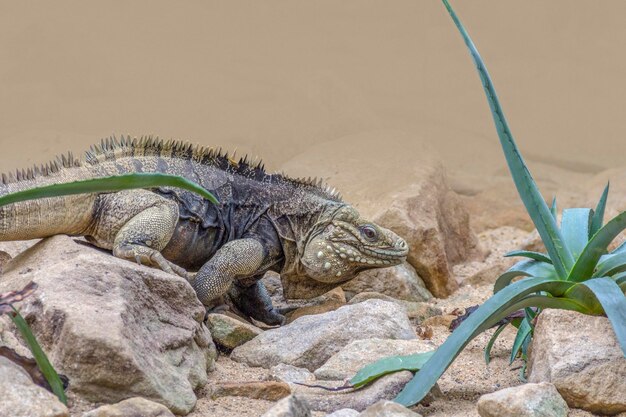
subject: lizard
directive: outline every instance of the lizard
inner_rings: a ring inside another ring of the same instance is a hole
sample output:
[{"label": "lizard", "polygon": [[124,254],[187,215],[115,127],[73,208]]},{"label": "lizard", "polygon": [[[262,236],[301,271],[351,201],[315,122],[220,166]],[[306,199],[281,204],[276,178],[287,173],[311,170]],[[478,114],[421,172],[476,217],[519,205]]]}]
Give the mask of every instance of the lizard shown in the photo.
[{"label": "lizard", "polygon": [[238,160],[221,150],[173,140],[165,141],[152,137],[130,138],[105,138],[78,159],[69,152],[48,164],[0,176],[0,195],[46,185],[138,172],[157,172],[178,175],[198,183],[217,197],[219,204],[214,204],[192,192],[171,187],[73,195],[20,202],[0,207],[0,241],[43,238],[58,234],[82,236],[93,245],[111,251],[114,256],[154,267],[188,279],[201,302],[210,309],[227,294],[242,314],[271,325],[283,324],[284,316],[274,307],[261,279],[267,271],[279,272],[285,298],[312,298],[337,287],[367,269],[399,265],[409,253],[406,241],[391,231],[363,218],[353,206],[343,201],[341,195],[318,179],[295,179],[281,173],[267,173],[263,164],[244,157]]}]

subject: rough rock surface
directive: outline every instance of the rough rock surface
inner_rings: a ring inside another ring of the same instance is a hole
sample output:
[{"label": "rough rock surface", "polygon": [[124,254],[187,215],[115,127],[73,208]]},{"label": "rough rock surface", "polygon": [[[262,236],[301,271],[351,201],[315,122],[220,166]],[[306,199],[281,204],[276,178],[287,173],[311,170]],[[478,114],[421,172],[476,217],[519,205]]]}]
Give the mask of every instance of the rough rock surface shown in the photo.
[{"label": "rough rock surface", "polygon": [[418,339],[410,340],[388,340],[376,338],[353,341],[331,357],[319,368],[314,373],[317,379],[328,380],[340,380],[350,378],[355,375],[357,371],[366,365],[384,357],[399,355],[406,355],[425,352],[435,350],[436,346],[433,343]]},{"label": "rough rock surface", "polygon": [[605,318],[588,316],[579,313],[557,310],[545,310],[539,316],[532,341],[528,367],[530,382],[552,382],[570,407],[581,408],[595,413],[614,414],[626,411],[626,362],[609,321]]},{"label": "rough rock surface", "polygon": [[374,220],[405,238],[410,248],[407,260],[415,269],[433,295],[440,298],[447,297],[459,287],[452,274],[452,267],[461,261],[482,256],[476,237],[470,229],[469,216],[457,194],[447,189],[442,171],[433,171],[429,177],[422,182],[417,183],[393,196],[389,208],[376,216]]},{"label": "rough rock surface", "polygon": [[290,384],[297,383],[310,383],[316,378],[309,370],[285,364],[279,364],[270,368],[270,372],[269,377],[273,380],[283,382]]},{"label": "rough rock surface", "polygon": [[[440,159],[429,145],[418,138],[409,138],[406,133],[395,131],[377,131],[359,134],[320,144],[295,157],[280,168],[297,177],[317,176],[321,172],[327,173],[324,179],[344,193],[346,201],[350,202],[366,216],[404,237],[411,249],[407,260],[417,271],[432,294],[438,297],[445,297],[458,287],[451,274],[452,265],[478,255],[477,241],[469,227],[469,217],[459,196],[449,189]],[[327,156],[337,154],[358,161],[358,165],[349,163],[351,170],[338,170],[336,160]],[[390,170],[388,164],[391,159],[395,166]]]},{"label": "rough rock surface", "polygon": [[359,411],[352,409],[347,408],[343,408],[325,416],[326,417],[356,417],[360,415]]},{"label": "rough rock surface", "polygon": [[281,363],[307,368],[312,371],[318,368],[330,357],[353,340],[377,337],[389,339],[415,339],[416,335],[403,308],[394,303],[378,300],[369,300],[355,305],[348,305],[328,313],[302,317],[283,327],[266,331],[251,341],[234,349],[231,355],[233,360],[255,366],[268,368]]},{"label": "rough rock surface", "polygon": [[280,401],[264,414],[262,417],[311,417],[311,412],[306,402],[302,400],[299,396],[291,395]]},{"label": "rough rock surface", "polygon": [[419,276],[415,270],[407,261],[401,264],[393,267],[369,270],[361,273],[355,278],[341,287],[349,294],[356,294],[364,292],[376,292],[384,294],[397,299],[411,301],[427,301],[432,298],[432,294],[427,289],[423,280]]},{"label": "rough rock surface", "polygon": [[207,369],[213,365],[215,350],[209,331],[202,323],[205,309],[198,300],[191,286],[182,278],[116,258],[105,252],[76,242],[67,236],[56,236],[44,240],[12,260],[7,266],[0,284],[0,292],[22,287],[31,280],[39,285],[35,293],[22,302],[21,311],[35,332],[57,370],[70,378],[70,390],[89,401],[114,403],[132,396],[141,396],[160,402],[176,413],[186,414],[193,408],[196,401],[194,390],[207,382]]},{"label": "rough rock surface", "polygon": [[[394,398],[412,378],[413,374],[408,371],[402,371],[382,377],[369,385],[358,390],[331,392],[318,388],[298,387],[296,390],[296,394],[307,402],[312,410],[322,411],[329,413],[336,411],[343,408],[349,408],[361,411],[375,403],[383,399]],[[329,387],[335,387],[343,385],[343,381],[319,381],[319,385],[326,385]]]},{"label": "rough rock surface", "polygon": [[477,404],[477,410],[481,417],[506,417],[510,416],[525,417],[567,417],[569,410],[567,404],[556,389],[553,384],[544,382],[537,384],[530,383],[515,387],[508,388],[492,393],[481,396]]},{"label": "rough rock surface", "polygon": [[60,402],[57,397],[45,389],[34,384],[29,376],[22,368],[6,358],[0,356],[0,416],[15,417],[68,417],[69,413],[67,407]]},{"label": "rough rock surface", "polygon": [[404,308],[409,318],[419,320],[417,321],[422,321],[428,318],[442,314],[442,309],[426,302],[417,302],[413,301],[399,300],[383,294],[375,292],[364,292],[356,295],[350,300],[349,304],[354,304],[371,299],[377,299],[396,303]]},{"label": "rough rock surface", "polygon": [[338,287],[314,299],[312,304],[305,305],[287,314],[287,323],[291,323],[296,319],[302,316],[320,314],[335,310],[346,304],[346,297],[342,287]]},{"label": "rough rock surface", "polygon": [[263,331],[255,326],[233,318],[226,315],[213,313],[208,315],[206,322],[215,343],[227,349],[232,349],[245,343],[262,333]]},{"label": "rough rock surface", "polygon": [[89,412],[84,413],[81,417],[175,417],[164,405],[139,397],[135,397],[120,402],[116,404],[105,405]]},{"label": "rough rock surface", "polygon": [[421,417],[421,414],[416,413],[401,405],[392,401],[382,400],[367,408],[364,412],[359,415],[361,417]]},{"label": "rough rock surface", "polygon": [[250,381],[248,382],[240,382],[222,383],[212,386],[209,394],[211,398],[215,398],[227,396],[233,396],[267,400],[272,401],[277,401],[290,395],[291,391],[289,384],[284,382],[272,381]]}]

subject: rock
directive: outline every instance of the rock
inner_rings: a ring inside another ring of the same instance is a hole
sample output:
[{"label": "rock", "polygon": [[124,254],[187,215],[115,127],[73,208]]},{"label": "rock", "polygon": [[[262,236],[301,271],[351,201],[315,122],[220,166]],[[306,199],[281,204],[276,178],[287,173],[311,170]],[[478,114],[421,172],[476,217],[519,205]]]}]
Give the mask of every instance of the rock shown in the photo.
[{"label": "rock", "polygon": [[6,264],[12,259],[11,255],[6,252],[2,251],[0,251],[0,273],[2,273],[3,268],[5,264]]},{"label": "rock", "polygon": [[233,318],[223,314],[214,314],[207,315],[206,323],[216,344],[231,350],[251,340],[264,331],[252,325]]},{"label": "rock", "polygon": [[481,269],[466,279],[464,283],[472,285],[484,285],[488,284],[490,285],[494,284],[498,277],[505,272],[516,263],[521,260],[518,258],[501,258],[496,260],[491,264]]},{"label": "rock", "polygon": [[40,241],[38,238],[33,240],[19,241],[6,241],[0,242],[0,251],[7,253],[11,258],[13,258],[25,251],[36,244],[36,243]]},{"label": "rock", "polygon": [[286,326],[266,331],[249,342],[234,349],[230,359],[253,366],[268,368],[281,363],[307,368],[312,371],[318,368],[330,357],[353,340],[377,337],[389,339],[412,339],[417,338],[406,314],[402,308],[396,304],[379,300],[370,300],[354,305],[348,305],[331,312],[317,315],[301,317]]},{"label": "rock", "polygon": [[567,417],[569,410],[567,404],[558,392],[553,384],[544,382],[537,384],[530,383],[515,387],[508,388],[492,393],[481,396],[477,404],[477,410],[481,417],[506,417],[510,416],[525,417]]},{"label": "rock", "polygon": [[375,292],[364,292],[356,295],[350,300],[349,304],[355,304],[370,299],[378,299],[396,303],[404,308],[407,314],[410,319],[417,319],[418,321],[422,321],[430,317],[442,314],[442,309],[429,303],[423,302],[408,301],[404,300],[399,300],[383,294]]},{"label": "rock", "polygon": [[306,305],[295,310],[287,314],[287,323],[291,323],[296,319],[302,316],[320,314],[335,310],[346,304],[346,297],[342,287],[338,287],[318,297],[317,297],[312,305]]},{"label": "rock", "polygon": [[459,287],[453,276],[452,269],[454,265],[463,261],[482,257],[477,238],[469,228],[469,216],[458,196],[447,189],[442,171],[434,171],[428,178],[394,195],[388,208],[373,219],[377,222],[405,238],[410,248],[407,260],[423,279],[429,291],[438,298],[446,298]]},{"label": "rock", "polygon": [[[427,142],[402,132],[386,130],[358,134],[319,144],[279,167],[295,177],[315,177],[321,172],[325,173],[324,180],[344,193],[345,200],[355,206],[363,215],[392,230],[407,240],[411,249],[407,260],[423,279],[431,293],[438,297],[444,297],[450,294],[457,286],[450,272],[452,265],[479,255],[476,238],[469,229],[469,216],[458,195],[449,189],[440,160]],[[390,160],[394,161],[393,170],[387,165]],[[341,164],[332,155],[341,155]]]},{"label": "rock", "polygon": [[102,406],[94,410],[84,413],[81,417],[175,417],[164,405],[156,403],[140,397],[135,397],[120,402],[116,404]]},{"label": "rock", "polygon": [[186,414],[194,407],[196,400],[194,390],[206,384],[208,368],[212,367],[216,352],[209,331],[203,323],[205,309],[198,300],[191,286],[182,278],[116,258],[100,250],[78,243],[66,236],[56,236],[42,241],[9,262],[0,284],[0,292],[22,287],[31,280],[39,284],[35,293],[23,301],[20,309],[46,351],[56,369],[70,378],[70,391],[89,401],[111,403],[133,396],[142,396],[164,404],[175,413]]},{"label": "rock", "polygon": [[427,301],[431,299],[432,295],[425,286],[424,282],[419,276],[415,270],[407,261],[401,264],[393,267],[367,270],[361,273],[355,278],[342,286],[345,291],[352,294],[356,294],[366,292],[376,292],[384,294],[397,299],[411,301]]},{"label": "rock", "polygon": [[21,367],[4,357],[0,357],[0,416],[23,417],[69,417],[69,412],[67,407],[58,400],[56,396],[43,388],[38,386],[33,383],[30,377]]},{"label": "rock", "polygon": [[418,339],[410,340],[388,340],[377,338],[358,340],[352,342],[328,359],[328,361],[314,372],[315,378],[323,380],[339,380],[348,379],[352,377],[364,366],[384,357],[400,355],[407,355],[435,350],[436,346],[432,343]]},{"label": "rock", "polygon": [[416,413],[401,405],[392,401],[382,400],[367,408],[364,412],[359,415],[359,417],[422,417],[420,414]]},{"label": "rock", "polygon": [[313,381],[315,377],[308,369],[296,367],[291,365],[283,364],[279,364],[270,368],[269,378],[276,381],[284,382],[289,384],[298,383],[309,383]]},{"label": "rock", "polygon": [[427,326],[441,326],[449,328],[451,324],[454,320],[458,318],[458,316],[453,314],[444,314],[430,317],[422,321],[420,325]]},{"label": "rock", "polygon": [[271,381],[253,381],[249,382],[220,383],[210,388],[209,396],[213,399],[228,396],[234,396],[273,401],[277,401],[290,395],[291,391],[289,384],[283,382]]},{"label": "rock", "polygon": [[311,412],[306,402],[294,395],[290,395],[280,401],[264,414],[261,417],[311,417]]},{"label": "rock", "polygon": [[[361,411],[375,403],[383,399],[394,398],[412,378],[413,374],[408,371],[403,371],[387,375],[375,381],[369,385],[358,390],[331,392],[317,388],[310,388],[300,386],[296,388],[296,394],[307,402],[312,410],[321,411],[329,413],[344,408],[349,408]],[[329,387],[335,387],[343,385],[343,381],[319,381],[319,385],[326,385]]]},{"label": "rock", "polygon": [[601,317],[593,317],[574,312],[547,309],[540,313],[535,329],[528,362],[529,382],[540,382],[544,381],[553,383],[568,405],[573,408],[581,408],[591,412],[611,415],[626,411],[626,361],[608,319]]},{"label": "rock", "polygon": [[360,415],[359,411],[352,409],[347,408],[343,408],[325,416],[326,417],[356,417]]}]

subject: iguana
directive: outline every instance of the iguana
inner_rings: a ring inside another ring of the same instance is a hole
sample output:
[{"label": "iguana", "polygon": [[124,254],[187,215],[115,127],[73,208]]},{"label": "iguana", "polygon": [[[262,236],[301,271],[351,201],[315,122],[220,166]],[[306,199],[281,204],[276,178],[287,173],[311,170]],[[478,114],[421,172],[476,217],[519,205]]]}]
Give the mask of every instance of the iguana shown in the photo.
[{"label": "iguana", "polygon": [[285,298],[310,298],[328,291],[367,269],[397,265],[407,257],[407,243],[394,233],[366,220],[334,190],[313,179],[293,179],[281,174],[266,174],[262,162],[254,163],[245,158],[236,161],[223,152],[178,141],[163,141],[158,139],[121,137],[105,139],[78,159],[69,154],[43,166],[2,176],[0,183],[0,195],[44,185],[136,172],[158,172],[180,175],[201,185],[217,197],[220,203],[216,206],[194,193],[174,188],[141,189],[109,193],[72,195],[15,203],[0,208],[0,241],[41,238],[57,234],[83,236],[94,245],[111,251],[117,257],[153,266],[189,279],[201,302],[209,307],[229,291],[237,308],[246,315],[269,324],[281,324],[284,318],[274,307],[260,279],[268,270],[280,273]]}]

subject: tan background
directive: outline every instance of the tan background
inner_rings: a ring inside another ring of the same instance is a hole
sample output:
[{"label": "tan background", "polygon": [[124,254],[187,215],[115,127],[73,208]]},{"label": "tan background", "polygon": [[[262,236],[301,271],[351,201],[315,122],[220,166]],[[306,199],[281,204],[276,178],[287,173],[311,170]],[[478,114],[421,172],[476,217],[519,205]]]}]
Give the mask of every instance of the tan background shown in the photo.
[{"label": "tan background", "polygon": [[[439,0],[379,1],[196,1],[18,2],[0,1],[0,172],[42,161],[66,150],[81,151],[105,135],[125,133],[136,135],[151,133],[261,155],[274,169],[311,147],[340,137],[380,129],[397,129],[430,142],[441,151],[450,170],[487,173],[503,164],[500,150],[480,84],[464,45]],[[626,95],[626,1],[541,0],[455,0],[453,4],[475,40],[491,72],[518,142],[529,159],[595,172],[601,165],[620,166],[626,153],[624,103]]]}]

